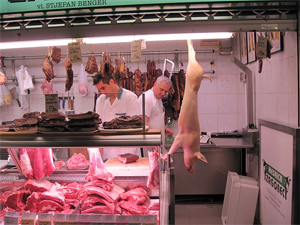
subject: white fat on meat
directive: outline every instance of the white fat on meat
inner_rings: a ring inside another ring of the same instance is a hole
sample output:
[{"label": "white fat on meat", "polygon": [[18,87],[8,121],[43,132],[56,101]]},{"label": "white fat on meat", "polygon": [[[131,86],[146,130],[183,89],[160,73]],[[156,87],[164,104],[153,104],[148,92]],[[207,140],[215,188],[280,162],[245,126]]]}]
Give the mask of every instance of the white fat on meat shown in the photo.
[{"label": "white fat on meat", "polygon": [[90,162],[89,171],[85,178],[88,182],[98,179],[104,180],[108,182],[112,183],[114,179],[114,176],[109,172],[107,170],[102,159],[100,152],[98,148],[87,148]]},{"label": "white fat on meat", "polygon": [[31,165],[30,159],[28,154],[26,148],[20,148],[20,159],[21,169],[23,173],[24,176],[28,178],[33,178],[33,169]]},{"label": "white fat on meat", "polygon": [[[174,153],[178,148],[182,147],[184,156],[184,163],[186,168],[188,172],[193,173],[196,162],[200,159],[205,162],[207,162],[206,158],[200,151],[200,127],[198,117],[197,95],[203,78],[207,78],[211,80],[208,76],[204,75],[204,71],[196,59],[196,54],[191,40],[187,40],[188,50],[188,63],[186,73],[186,83],[185,90],[180,113],[178,121],[178,134],[175,139],[168,153],[170,155]],[[166,155],[164,155],[162,159],[166,159]]]}]

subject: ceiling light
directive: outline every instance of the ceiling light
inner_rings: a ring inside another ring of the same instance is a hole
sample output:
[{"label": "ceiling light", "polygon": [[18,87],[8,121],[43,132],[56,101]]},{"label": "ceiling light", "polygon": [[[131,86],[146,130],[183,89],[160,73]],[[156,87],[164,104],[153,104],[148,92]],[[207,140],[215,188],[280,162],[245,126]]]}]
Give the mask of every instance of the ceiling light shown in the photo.
[{"label": "ceiling light", "polygon": [[[233,34],[229,32],[217,32],[215,33],[184,33],[164,34],[142,35],[135,35],[115,36],[99,37],[95,37],[83,38],[81,43],[89,44],[112,43],[121,43],[130,42],[134,40],[157,41],[164,41],[183,40],[192,39],[190,40],[201,39],[218,39],[231,38]],[[9,49],[30,48],[37,47],[60,46],[66,46],[72,42],[76,42],[76,39],[72,39],[63,39],[41,40],[30,41],[10,42],[4,42],[0,43],[0,49]]]},{"label": "ceiling light", "polygon": [[72,42],[77,41],[73,39],[52,39],[50,40],[40,40],[28,41],[4,42],[0,43],[0,49],[12,49],[27,48],[40,47],[57,46],[65,46]]}]

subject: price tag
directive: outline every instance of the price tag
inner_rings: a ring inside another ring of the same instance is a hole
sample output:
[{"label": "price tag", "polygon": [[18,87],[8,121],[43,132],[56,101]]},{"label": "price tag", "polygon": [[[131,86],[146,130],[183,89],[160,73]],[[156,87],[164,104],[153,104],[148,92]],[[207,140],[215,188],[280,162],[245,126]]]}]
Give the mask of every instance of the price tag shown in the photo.
[{"label": "price tag", "polygon": [[45,97],[45,111],[48,113],[57,113],[58,111],[58,95],[56,94],[46,94]]},{"label": "price tag", "polygon": [[267,38],[260,36],[259,35],[258,40],[256,46],[256,53],[257,59],[262,59],[267,57]]},{"label": "price tag", "polygon": [[17,217],[5,217],[4,220],[4,224],[7,225],[13,225],[18,224],[19,220],[18,222],[19,218]]},{"label": "price tag", "polygon": [[71,42],[73,43],[68,43],[68,55],[70,59],[70,62],[73,63],[82,62],[81,51],[81,46],[80,42]]},{"label": "price tag", "polygon": [[22,219],[21,221],[21,225],[34,225],[34,223],[35,225],[34,220],[30,219]]},{"label": "price tag", "polygon": [[52,222],[50,221],[40,221],[39,219],[38,224],[39,225],[52,225]]},{"label": "price tag", "polygon": [[141,61],[141,44],[142,40],[135,40],[131,42],[131,61],[136,62]]}]

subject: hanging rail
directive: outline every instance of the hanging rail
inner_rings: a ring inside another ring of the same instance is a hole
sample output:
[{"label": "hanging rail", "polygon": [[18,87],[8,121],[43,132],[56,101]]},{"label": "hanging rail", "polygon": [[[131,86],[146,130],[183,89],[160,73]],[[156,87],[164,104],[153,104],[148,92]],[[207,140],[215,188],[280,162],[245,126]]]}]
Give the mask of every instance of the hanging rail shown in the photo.
[{"label": "hanging rail", "polygon": [[[45,76],[32,76],[33,81],[37,79],[37,80],[41,79],[45,80]],[[66,75],[55,75],[54,79],[66,79]],[[208,70],[204,71],[204,73],[209,74],[215,74],[215,70]],[[7,81],[13,81],[17,79],[16,77],[7,77]],[[87,77],[89,78],[93,78],[94,74],[88,74]],[[74,74],[73,77],[75,79],[77,79],[79,75],[80,74]],[[173,72],[173,74],[179,73],[177,72]]]},{"label": "hanging rail", "polygon": [[[186,54],[189,52],[186,50],[175,50],[171,51],[142,51],[142,55],[157,55],[176,54]],[[20,60],[39,59],[43,59],[47,56],[43,55],[40,55],[36,56],[25,56],[9,57],[1,56],[1,61],[4,62],[4,60]],[[110,56],[122,56],[131,55],[131,52],[109,52]],[[96,56],[101,56],[104,54],[102,53],[84,53],[86,54],[81,54],[82,57],[87,57],[91,55],[92,54]],[[213,49],[209,50],[197,50],[196,53],[213,53],[216,51]],[[67,54],[62,54],[61,56],[62,58],[67,56]]]}]

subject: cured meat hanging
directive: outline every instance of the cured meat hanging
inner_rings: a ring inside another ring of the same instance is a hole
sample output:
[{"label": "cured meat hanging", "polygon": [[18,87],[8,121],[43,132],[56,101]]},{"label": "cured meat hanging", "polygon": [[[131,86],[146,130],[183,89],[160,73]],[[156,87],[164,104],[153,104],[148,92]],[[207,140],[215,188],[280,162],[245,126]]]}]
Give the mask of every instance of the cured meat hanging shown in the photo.
[{"label": "cured meat hanging", "polygon": [[55,46],[51,46],[50,48],[49,46],[49,54],[51,58],[52,61],[58,64],[61,60],[61,49]]},{"label": "cured meat hanging", "polygon": [[143,91],[145,91],[143,87],[143,80],[142,73],[140,69],[136,69],[134,73],[135,79],[134,77],[135,81],[135,93],[138,95],[136,96],[140,96],[141,95]]},{"label": "cured meat hanging", "polygon": [[[114,71],[114,68],[111,62],[111,58],[109,54],[106,52],[104,52],[103,55],[103,59],[101,64],[100,65],[100,72],[103,77],[107,76],[108,74],[113,75],[114,75],[115,72],[116,74],[116,71]],[[117,80],[116,76],[115,79]]]},{"label": "cured meat hanging", "polygon": [[69,91],[73,85],[73,74],[72,65],[70,61],[70,59],[68,56],[65,61],[66,76],[67,74],[65,85],[65,92]]},{"label": "cured meat hanging", "polygon": [[54,75],[53,64],[49,55],[48,54],[45,58],[43,65],[43,68],[42,69],[44,73],[46,75],[46,79],[49,83],[53,78],[54,80]]},{"label": "cured meat hanging", "polygon": [[97,73],[98,71],[98,67],[95,56],[96,55],[92,54],[90,55],[89,55],[87,63],[85,69],[85,71],[89,74]]}]

